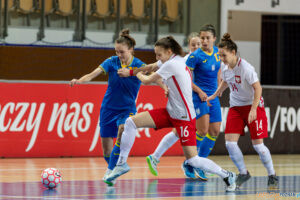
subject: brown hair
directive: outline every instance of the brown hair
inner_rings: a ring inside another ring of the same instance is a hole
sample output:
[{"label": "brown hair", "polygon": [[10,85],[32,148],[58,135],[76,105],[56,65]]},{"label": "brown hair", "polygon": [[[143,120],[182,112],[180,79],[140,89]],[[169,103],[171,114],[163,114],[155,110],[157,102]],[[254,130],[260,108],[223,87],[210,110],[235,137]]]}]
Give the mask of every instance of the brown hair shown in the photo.
[{"label": "brown hair", "polygon": [[136,44],[135,40],[129,35],[129,31],[130,33],[129,29],[124,29],[120,32],[119,36],[120,37],[116,39],[115,42],[119,44],[124,43],[128,46],[129,50],[130,48],[134,48],[134,47]]},{"label": "brown hair", "polygon": [[175,39],[171,36],[167,36],[167,37],[162,38],[158,40],[155,44],[155,46],[159,46],[165,49],[165,50],[170,49],[171,49],[174,54],[182,56],[184,55],[184,52],[182,48]]},{"label": "brown hair", "polygon": [[229,33],[225,33],[222,38],[219,44],[218,45],[219,48],[226,48],[226,49],[231,51],[235,50],[235,53],[237,53],[237,47],[236,43],[232,40],[230,35]]},{"label": "brown hair", "polygon": [[200,28],[199,34],[201,34],[201,32],[211,32],[215,38],[216,36],[216,32],[215,27],[211,24],[206,24]]},{"label": "brown hair", "polygon": [[188,44],[189,44],[191,39],[195,37],[199,37],[201,35],[199,33],[195,32],[191,32],[188,37]]}]

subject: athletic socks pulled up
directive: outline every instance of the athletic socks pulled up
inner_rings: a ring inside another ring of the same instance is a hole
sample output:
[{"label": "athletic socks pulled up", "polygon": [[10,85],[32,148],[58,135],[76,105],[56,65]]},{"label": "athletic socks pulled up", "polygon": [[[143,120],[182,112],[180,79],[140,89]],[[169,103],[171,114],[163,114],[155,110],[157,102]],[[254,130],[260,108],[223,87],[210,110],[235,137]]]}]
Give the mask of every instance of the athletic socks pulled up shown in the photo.
[{"label": "athletic socks pulled up", "polygon": [[[208,132],[205,137],[203,139],[201,143],[199,148],[198,155],[201,157],[206,157],[204,158],[208,157],[212,150],[215,144],[217,137],[213,136],[211,136]],[[197,136],[198,138],[198,135]],[[197,140],[198,142],[198,139]]]},{"label": "athletic socks pulled up", "polygon": [[110,156],[109,164],[108,165],[108,169],[113,170],[116,165],[117,162],[120,154],[120,144],[117,140],[116,142]]}]

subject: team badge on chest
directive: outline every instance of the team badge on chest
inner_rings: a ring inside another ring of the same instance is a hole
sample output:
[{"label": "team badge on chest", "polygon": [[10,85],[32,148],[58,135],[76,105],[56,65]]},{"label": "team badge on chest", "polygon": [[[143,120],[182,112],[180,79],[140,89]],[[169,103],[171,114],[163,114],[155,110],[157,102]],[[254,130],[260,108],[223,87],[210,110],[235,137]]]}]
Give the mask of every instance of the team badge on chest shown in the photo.
[{"label": "team badge on chest", "polygon": [[235,78],[235,82],[239,84],[241,83],[241,77],[236,75]]}]

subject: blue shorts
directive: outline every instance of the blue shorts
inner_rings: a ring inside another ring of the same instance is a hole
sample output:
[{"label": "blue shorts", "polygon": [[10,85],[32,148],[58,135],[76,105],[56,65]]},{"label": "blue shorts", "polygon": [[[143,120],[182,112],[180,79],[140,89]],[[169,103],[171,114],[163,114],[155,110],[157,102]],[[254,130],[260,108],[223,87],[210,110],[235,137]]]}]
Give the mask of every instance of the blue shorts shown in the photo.
[{"label": "blue shorts", "polygon": [[101,108],[100,111],[100,124],[99,122],[100,128],[100,133],[101,137],[111,137],[116,138],[118,133],[118,126],[124,124],[126,119],[131,116],[132,116],[136,113],[136,109],[118,110],[114,110],[105,108]]},{"label": "blue shorts", "polygon": [[209,106],[208,107],[207,102],[203,102],[200,100],[195,100],[193,101],[196,114],[196,119],[198,119],[204,115],[207,114],[209,114],[209,122],[212,123],[216,122],[220,122],[222,121],[221,108],[219,100],[219,98],[215,98],[214,100],[210,101],[210,104],[213,106]]}]

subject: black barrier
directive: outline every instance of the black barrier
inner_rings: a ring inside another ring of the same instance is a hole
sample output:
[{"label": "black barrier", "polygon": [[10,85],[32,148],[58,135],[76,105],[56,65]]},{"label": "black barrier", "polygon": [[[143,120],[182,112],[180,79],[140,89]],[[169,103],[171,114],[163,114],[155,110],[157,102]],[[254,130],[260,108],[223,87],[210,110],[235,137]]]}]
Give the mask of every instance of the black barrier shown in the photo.
[{"label": "black barrier", "polygon": [[[300,145],[297,143],[300,142],[300,87],[269,87],[265,86],[267,87],[263,87],[263,94],[265,105],[266,112],[268,120],[268,129],[269,137],[264,140],[265,145],[270,149],[271,153],[282,154],[290,153],[291,154],[300,154]],[[226,147],[225,148],[224,132],[229,105],[229,88],[224,93],[220,100],[222,108],[222,121],[221,132],[218,138],[215,146],[211,154],[217,155],[224,154],[228,154]],[[251,142],[250,134],[246,128],[246,132],[245,136],[241,137],[239,141],[239,146],[244,154],[256,154]]]}]

